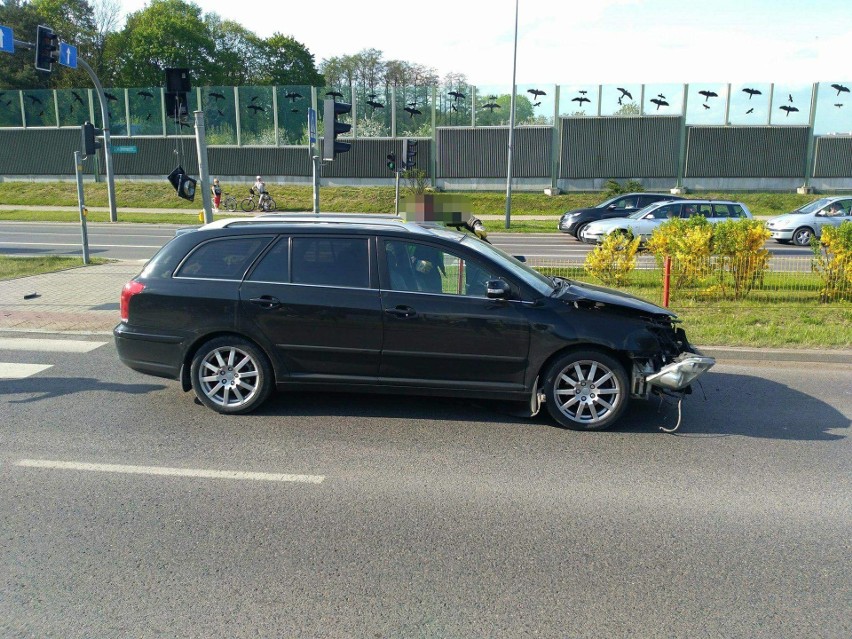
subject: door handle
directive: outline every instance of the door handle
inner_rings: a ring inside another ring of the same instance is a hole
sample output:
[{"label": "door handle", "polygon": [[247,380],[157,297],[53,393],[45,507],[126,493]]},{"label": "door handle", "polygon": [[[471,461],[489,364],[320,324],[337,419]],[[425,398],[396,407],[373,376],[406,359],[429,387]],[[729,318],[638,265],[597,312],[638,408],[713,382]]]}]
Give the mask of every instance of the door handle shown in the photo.
[{"label": "door handle", "polygon": [[389,309],[385,309],[385,313],[399,318],[408,318],[413,317],[417,315],[416,311],[412,308],[407,306],[399,306]]},{"label": "door handle", "polygon": [[249,299],[251,303],[266,309],[273,309],[278,308],[282,305],[278,298],[271,296],[265,295],[263,296]]}]

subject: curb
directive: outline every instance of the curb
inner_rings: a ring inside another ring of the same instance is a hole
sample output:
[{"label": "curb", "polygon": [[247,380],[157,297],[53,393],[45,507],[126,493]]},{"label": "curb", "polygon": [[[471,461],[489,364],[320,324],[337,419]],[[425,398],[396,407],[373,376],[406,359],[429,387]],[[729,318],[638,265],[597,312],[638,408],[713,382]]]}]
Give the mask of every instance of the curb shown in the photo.
[{"label": "curb", "polygon": [[733,362],[742,361],[754,362],[761,361],[815,363],[852,364],[852,350],[844,349],[840,350],[818,349],[777,349],[769,348],[765,349],[744,347],[699,346],[698,350],[704,354],[713,357],[719,361]]}]

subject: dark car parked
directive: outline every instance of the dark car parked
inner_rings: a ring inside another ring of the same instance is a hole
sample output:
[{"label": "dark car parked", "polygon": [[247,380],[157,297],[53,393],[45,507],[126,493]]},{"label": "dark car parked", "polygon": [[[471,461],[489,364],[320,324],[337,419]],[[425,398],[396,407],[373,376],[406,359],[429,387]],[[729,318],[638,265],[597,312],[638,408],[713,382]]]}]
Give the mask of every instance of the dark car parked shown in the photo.
[{"label": "dark car parked", "polygon": [[651,193],[641,192],[618,195],[599,204],[594,207],[577,209],[567,212],[561,216],[558,226],[560,231],[573,235],[576,239],[580,240],[582,232],[589,223],[598,220],[625,216],[650,204],[660,201],[681,199],[683,198],[671,194]]},{"label": "dark car parked", "polygon": [[307,389],[358,392],[386,392],[525,401],[535,412],[542,401],[560,425],[578,429],[602,429],[616,422],[631,398],[648,398],[653,391],[681,394],[715,361],[694,351],[669,311],[625,294],[556,277],[547,277],[474,235],[386,216],[282,216],[220,221],[177,235],[125,286],[121,296],[121,323],[113,330],[119,357],[127,366],[144,373],[178,380],[209,408],[222,413],[246,413],[258,407],[274,389]]}]

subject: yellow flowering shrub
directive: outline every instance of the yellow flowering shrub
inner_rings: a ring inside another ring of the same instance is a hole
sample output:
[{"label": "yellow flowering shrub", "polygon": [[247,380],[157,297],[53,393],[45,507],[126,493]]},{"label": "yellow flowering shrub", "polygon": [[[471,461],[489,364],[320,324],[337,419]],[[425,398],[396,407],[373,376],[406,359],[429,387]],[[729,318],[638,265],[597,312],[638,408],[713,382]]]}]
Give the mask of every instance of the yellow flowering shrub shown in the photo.
[{"label": "yellow flowering shrub", "polygon": [[629,284],[631,271],[636,267],[636,255],[641,240],[637,237],[621,233],[609,233],[600,244],[587,254],[584,265],[586,272],[596,277],[607,286],[623,286]]}]

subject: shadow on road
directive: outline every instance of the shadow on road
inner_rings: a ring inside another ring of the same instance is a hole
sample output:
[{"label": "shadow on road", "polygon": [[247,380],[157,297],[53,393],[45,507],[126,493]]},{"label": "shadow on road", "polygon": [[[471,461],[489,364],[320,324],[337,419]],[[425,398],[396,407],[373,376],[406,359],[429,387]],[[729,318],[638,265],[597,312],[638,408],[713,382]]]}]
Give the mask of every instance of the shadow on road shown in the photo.
[{"label": "shadow on road", "polygon": [[[785,440],[828,441],[843,439],[845,435],[830,431],[850,428],[850,420],[834,407],[816,398],[774,381],[752,376],[714,373],[705,378],[683,402],[681,427],[676,433],[681,436],[742,436]],[[465,421],[477,423],[524,424],[544,427],[559,428],[543,408],[536,418],[522,417],[523,405],[507,402],[370,394],[334,394],[315,392],[285,392],[272,397],[256,414],[269,416],[342,417],[371,417],[395,419]],[[658,427],[672,428],[677,421],[677,405],[669,399],[662,403],[653,396],[648,402],[634,401],[613,432],[660,432]]]},{"label": "shadow on road", "polygon": [[166,389],[167,385],[160,384],[124,384],[107,382],[94,378],[80,377],[76,378],[62,377],[37,377],[7,380],[0,380],[0,396],[23,395],[33,395],[18,399],[9,399],[7,403],[14,404],[30,403],[83,392],[103,392],[138,395]]}]

